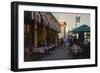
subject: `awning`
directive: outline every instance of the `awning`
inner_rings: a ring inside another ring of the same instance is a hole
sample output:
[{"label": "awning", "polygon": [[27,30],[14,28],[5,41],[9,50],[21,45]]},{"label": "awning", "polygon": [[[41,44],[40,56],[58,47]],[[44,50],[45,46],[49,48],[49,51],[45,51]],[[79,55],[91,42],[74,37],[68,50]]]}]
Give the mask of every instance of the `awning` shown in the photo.
[{"label": "awning", "polygon": [[[49,28],[55,31],[56,32],[60,32],[60,27],[57,21],[56,22],[54,17],[50,18],[52,17],[50,15],[52,14],[48,15],[47,14],[47,19],[49,23]],[[49,13],[50,13],[50,12],[49,11]]]},{"label": "awning", "polygon": [[42,23],[44,26],[48,26],[48,22],[46,14],[44,12],[40,12],[41,17],[42,19],[41,18]]},{"label": "awning", "polygon": [[24,23],[29,24],[31,24],[33,20],[38,23],[40,23],[40,25],[44,25],[42,26],[47,27],[55,31],[56,32],[60,32],[60,27],[57,21],[54,20],[56,20],[54,16],[49,12],[45,12],[31,11],[25,11],[24,16]]}]

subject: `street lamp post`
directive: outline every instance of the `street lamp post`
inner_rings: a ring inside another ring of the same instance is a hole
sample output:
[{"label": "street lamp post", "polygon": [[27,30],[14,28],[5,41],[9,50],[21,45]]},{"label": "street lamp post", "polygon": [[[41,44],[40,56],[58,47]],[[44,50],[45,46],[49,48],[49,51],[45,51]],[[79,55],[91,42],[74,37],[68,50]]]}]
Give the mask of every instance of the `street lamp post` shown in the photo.
[{"label": "street lamp post", "polygon": [[[76,15],[76,29],[78,24],[79,22],[80,24],[80,14],[78,12]],[[76,38],[78,38],[78,35],[80,34],[76,34]]]},{"label": "street lamp post", "polygon": [[79,22],[80,24],[80,14],[78,12],[76,15],[76,29],[78,24]]},{"label": "street lamp post", "polygon": [[67,25],[65,21],[64,23],[64,36],[66,36],[66,25]]}]

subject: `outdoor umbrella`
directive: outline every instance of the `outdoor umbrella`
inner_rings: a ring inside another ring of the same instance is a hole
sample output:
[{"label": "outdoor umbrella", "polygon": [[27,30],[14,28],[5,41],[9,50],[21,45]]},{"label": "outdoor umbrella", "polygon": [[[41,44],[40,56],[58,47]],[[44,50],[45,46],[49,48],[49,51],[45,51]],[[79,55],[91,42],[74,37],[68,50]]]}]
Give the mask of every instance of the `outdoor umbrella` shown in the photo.
[{"label": "outdoor umbrella", "polygon": [[83,25],[79,27],[74,29],[75,30],[72,30],[73,33],[77,33],[86,32],[90,32],[90,27],[86,25]]}]

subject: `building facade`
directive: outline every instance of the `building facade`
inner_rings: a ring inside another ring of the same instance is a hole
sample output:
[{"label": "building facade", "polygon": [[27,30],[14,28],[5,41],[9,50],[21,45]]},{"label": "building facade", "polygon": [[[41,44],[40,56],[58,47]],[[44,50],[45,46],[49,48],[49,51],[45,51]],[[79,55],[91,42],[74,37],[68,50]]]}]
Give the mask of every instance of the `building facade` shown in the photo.
[{"label": "building facade", "polygon": [[52,14],[53,13],[47,12],[41,12],[29,11],[25,11],[24,14],[24,45],[27,45],[26,48],[27,46],[31,48],[34,47],[39,47],[40,42],[42,41],[47,45],[49,45],[51,43],[57,45],[58,39],[58,33],[60,33],[61,32],[59,23],[58,22]]}]

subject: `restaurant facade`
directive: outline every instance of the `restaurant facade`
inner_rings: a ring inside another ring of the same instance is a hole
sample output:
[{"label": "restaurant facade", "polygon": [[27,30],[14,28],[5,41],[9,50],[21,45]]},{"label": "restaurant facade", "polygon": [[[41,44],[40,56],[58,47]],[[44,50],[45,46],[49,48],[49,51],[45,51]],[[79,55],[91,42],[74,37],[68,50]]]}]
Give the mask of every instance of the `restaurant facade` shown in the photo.
[{"label": "restaurant facade", "polygon": [[59,40],[58,36],[58,33],[62,32],[61,31],[60,26],[58,22],[52,14],[53,13],[47,12],[42,12],[28,11],[24,11],[24,48],[28,48],[28,50],[33,50],[34,48],[41,47],[40,44],[42,41],[46,46],[53,45],[57,46],[58,44],[58,38]]}]

